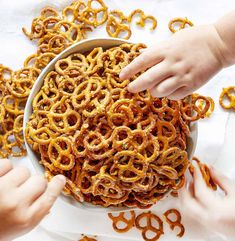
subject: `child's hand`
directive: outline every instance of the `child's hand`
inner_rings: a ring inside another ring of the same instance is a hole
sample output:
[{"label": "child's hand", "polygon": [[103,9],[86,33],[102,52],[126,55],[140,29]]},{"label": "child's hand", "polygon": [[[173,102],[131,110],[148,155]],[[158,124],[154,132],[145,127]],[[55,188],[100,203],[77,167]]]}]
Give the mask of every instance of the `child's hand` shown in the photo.
[{"label": "child's hand", "polygon": [[195,219],[206,227],[210,228],[214,231],[217,231],[229,236],[235,237],[235,181],[232,181],[212,167],[210,168],[210,172],[213,180],[224,192],[226,196],[219,195],[211,189],[207,187],[199,169],[197,164],[195,166],[194,177],[188,191],[185,187],[181,192],[180,197],[182,206],[185,210],[185,214],[188,213],[191,217]]},{"label": "child's hand", "polygon": [[120,74],[120,79],[129,79],[134,75],[144,70],[148,69],[145,73],[141,74],[136,80],[129,84],[128,89],[129,91],[134,93],[149,89],[153,97],[167,97],[174,100],[180,99],[191,93],[203,85],[214,75],[226,65],[223,55],[224,44],[219,35],[214,25],[194,27],[182,30],[176,33],[167,41],[158,44],[143,51],[143,53],[122,70]]},{"label": "child's hand", "polygon": [[61,192],[65,184],[65,180],[64,176],[55,176],[49,184],[43,177],[37,176],[30,176],[29,170],[23,167],[18,167],[14,168],[8,159],[0,159],[0,241],[7,241],[12,239],[29,231],[35,227],[49,211],[50,209]]}]

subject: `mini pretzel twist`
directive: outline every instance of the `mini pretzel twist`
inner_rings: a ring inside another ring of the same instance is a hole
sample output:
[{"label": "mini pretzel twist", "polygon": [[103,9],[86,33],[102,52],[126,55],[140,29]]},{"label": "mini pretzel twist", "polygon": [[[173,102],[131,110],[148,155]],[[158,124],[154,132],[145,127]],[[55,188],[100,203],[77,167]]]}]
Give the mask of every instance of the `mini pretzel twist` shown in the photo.
[{"label": "mini pretzel twist", "polygon": [[133,11],[132,11],[130,15],[128,17],[128,21],[130,24],[132,20],[135,15],[139,15],[140,16],[140,20],[135,23],[143,28],[144,26],[145,28],[146,22],[146,21],[150,21],[152,24],[152,28],[151,26],[150,30],[155,30],[157,26],[157,21],[155,17],[151,15],[145,15],[145,14],[141,9],[137,9]]},{"label": "mini pretzel twist", "polygon": [[[206,117],[208,113],[210,113],[213,108],[213,102],[206,97],[195,94],[197,95],[192,95],[192,97],[190,101],[191,103],[186,99],[185,100],[182,104],[181,102],[181,109],[182,117],[187,121],[196,121],[199,119],[205,118]],[[212,104],[212,108],[211,106]]]},{"label": "mini pretzel twist", "polygon": [[130,28],[129,25],[125,24],[128,22],[127,19],[122,12],[115,10],[114,10],[110,12],[107,22],[106,26],[106,30],[109,36],[112,37],[116,38],[120,37],[124,35],[123,39],[128,39],[130,38],[132,33]]},{"label": "mini pretzel twist", "polygon": [[51,140],[51,141],[48,148],[48,154],[50,159],[55,167],[58,167],[59,169],[66,170],[70,170],[74,167],[75,163],[74,157],[72,154],[72,144],[70,140],[68,138],[64,137],[59,137],[56,139]]},{"label": "mini pretzel twist", "polygon": [[[135,224],[137,228],[138,229],[142,231],[142,236],[144,240],[149,241],[154,241],[159,239],[162,234],[164,234],[163,227],[163,223],[161,219],[156,215],[150,212],[146,212],[148,213],[142,213],[136,217]],[[156,234],[155,235],[153,238],[149,238],[148,239],[147,234],[148,230]],[[144,219],[146,219],[147,223],[146,225],[142,225],[141,222]],[[158,227],[154,226],[153,221],[153,220],[158,223]]]},{"label": "mini pretzel twist", "polygon": [[[197,157],[193,157],[192,160],[196,161],[198,165],[201,172],[203,178],[205,182],[208,187],[215,191],[217,190],[217,186],[214,182],[211,176],[209,168],[205,163],[200,162],[200,161]],[[191,164],[190,163],[189,170],[190,172],[193,177],[194,170],[194,166]]]},{"label": "mini pretzel twist", "polygon": [[[235,86],[229,86],[231,87],[223,88],[223,90],[220,96],[219,102],[221,106],[225,109],[233,109],[231,110],[235,109]],[[226,104],[225,100],[227,99],[228,100],[228,104]]]},{"label": "mini pretzel twist", "polygon": [[[185,231],[185,229],[182,223],[181,222],[181,215],[179,211],[175,209],[170,209],[166,211],[163,215],[166,221],[169,225],[172,230],[174,230],[177,226],[180,230],[180,231],[177,235],[178,237],[182,237],[184,235]],[[174,214],[176,218],[176,220],[174,221],[171,220],[169,216],[169,215],[173,214]]]},{"label": "mini pretzel twist", "polygon": [[[174,33],[185,28],[186,26],[190,26],[191,27],[195,25],[192,22],[186,18],[176,18],[172,19],[169,23],[168,26],[171,32]],[[178,29],[174,26],[179,25],[179,28]]]},{"label": "mini pretzel twist", "polygon": [[[86,8],[85,8],[82,10],[80,18],[87,24],[95,27],[95,28],[105,23],[108,17],[108,9],[102,0],[88,0]],[[100,7],[94,8],[92,6],[92,5],[95,1],[99,6]],[[102,17],[100,20],[99,16],[102,12]]]},{"label": "mini pretzel twist", "polygon": [[[124,233],[128,231],[135,226],[135,220],[136,216],[135,211],[129,211],[131,212],[127,212],[132,216],[129,218],[125,217],[126,213],[124,212],[119,213],[118,216],[116,216],[111,213],[108,214],[108,216],[112,221],[113,222],[112,225],[114,230],[119,233]],[[120,223],[124,223],[125,225],[125,227],[121,228],[118,227],[119,222]]]}]

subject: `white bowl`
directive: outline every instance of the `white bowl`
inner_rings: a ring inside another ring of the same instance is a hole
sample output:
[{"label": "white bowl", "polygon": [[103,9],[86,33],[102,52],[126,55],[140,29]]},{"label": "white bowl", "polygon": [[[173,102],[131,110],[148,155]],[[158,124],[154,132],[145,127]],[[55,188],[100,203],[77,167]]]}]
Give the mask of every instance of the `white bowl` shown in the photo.
[{"label": "white bowl", "polygon": [[[43,85],[44,79],[48,73],[53,70],[56,62],[61,59],[65,58],[71,54],[77,52],[83,53],[91,50],[96,47],[102,47],[106,49],[119,45],[123,43],[131,43],[125,40],[113,38],[104,38],[102,39],[99,38],[95,39],[91,39],[82,41],[73,45],[65,50],[61,53],[48,64],[42,72],[36,81],[31,91],[28,99],[26,104],[24,116],[23,129],[25,130],[27,122],[28,122],[30,117],[32,113],[32,102],[35,96],[39,91],[42,85]],[[61,194],[61,199],[70,204],[81,209],[90,211],[113,212],[131,210],[131,208],[124,207],[120,207],[114,208],[115,207],[105,208],[100,206],[96,206],[89,203],[83,202],[85,203],[80,203],[71,197],[66,196]],[[188,143],[187,150],[189,158],[191,159],[194,153],[196,145],[197,139],[197,125],[198,124],[194,123],[190,125],[191,135],[188,139]],[[44,175],[44,170],[43,166],[39,164],[39,159],[37,155],[25,141],[28,155],[36,170],[40,174]]]}]

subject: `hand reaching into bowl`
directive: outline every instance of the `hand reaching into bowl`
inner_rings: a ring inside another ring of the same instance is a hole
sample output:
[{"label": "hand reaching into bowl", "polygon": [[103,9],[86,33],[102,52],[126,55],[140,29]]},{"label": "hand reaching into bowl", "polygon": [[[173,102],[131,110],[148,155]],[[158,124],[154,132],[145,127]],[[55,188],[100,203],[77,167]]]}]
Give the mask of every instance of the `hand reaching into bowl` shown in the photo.
[{"label": "hand reaching into bowl", "polygon": [[60,175],[53,178],[50,183],[47,183],[46,179],[40,176],[30,176],[30,173],[28,169],[23,167],[13,167],[10,161],[6,159],[0,159],[0,241],[6,241],[11,240],[21,235],[26,233],[35,227],[49,211],[50,209],[61,192],[65,184],[65,177]]},{"label": "hand reaching into bowl", "polygon": [[128,79],[138,73],[147,69],[147,71],[139,76],[136,80],[129,84],[128,88],[130,92],[136,93],[148,89],[154,97],[167,97],[173,100],[178,100],[190,94],[202,86],[219,71],[223,68],[231,65],[235,63],[235,43],[234,39],[235,33],[235,24],[230,24],[235,22],[235,11],[220,19],[216,24],[187,28],[176,33],[167,41],[155,45],[147,49],[138,57],[122,70],[120,74],[120,79]]}]

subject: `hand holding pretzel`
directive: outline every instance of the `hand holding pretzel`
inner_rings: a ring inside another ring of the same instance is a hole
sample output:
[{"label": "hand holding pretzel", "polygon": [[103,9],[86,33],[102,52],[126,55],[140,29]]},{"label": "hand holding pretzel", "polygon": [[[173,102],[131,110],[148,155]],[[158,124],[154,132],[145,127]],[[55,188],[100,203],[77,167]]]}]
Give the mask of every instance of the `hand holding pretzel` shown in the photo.
[{"label": "hand holding pretzel", "polygon": [[209,167],[210,174],[213,181],[223,192],[223,195],[216,195],[212,189],[208,187],[204,180],[198,165],[196,164],[194,167],[193,180],[188,189],[185,186],[180,194],[181,205],[184,210],[184,214],[193,218],[203,225],[205,225],[212,230],[216,230],[232,238],[235,234],[234,228],[235,218],[235,208],[234,210],[235,195],[234,180],[232,180],[227,177],[214,168],[213,167]]},{"label": "hand holding pretzel", "polygon": [[[223,90],[220,96],[219,102],[221,106],[225,109],[234,109],[235,111],[235,86],[229,86],[231,87],[223,88]],[[226,99],[227,98],[229,103],[227,104],[225,103]]]}]

